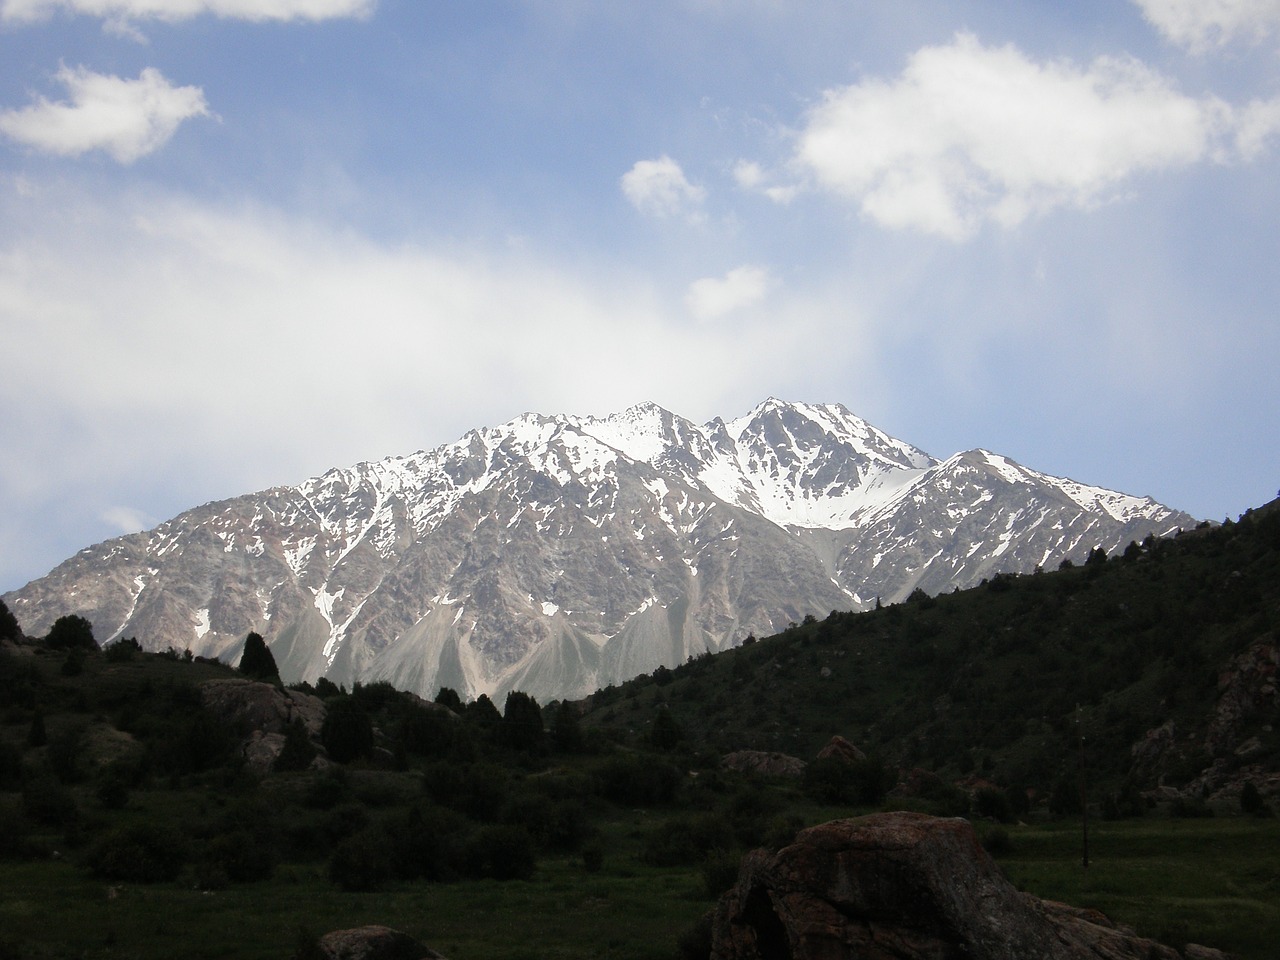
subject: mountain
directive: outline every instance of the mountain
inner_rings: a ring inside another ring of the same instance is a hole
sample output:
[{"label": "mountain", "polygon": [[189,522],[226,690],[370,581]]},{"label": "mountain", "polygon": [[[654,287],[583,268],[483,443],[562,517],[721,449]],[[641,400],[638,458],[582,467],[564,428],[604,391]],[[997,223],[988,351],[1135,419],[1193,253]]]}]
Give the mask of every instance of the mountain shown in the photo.
[{"label": "mountain", "polygon": [[135,635],[147,649],[189,649],[196,654],[234,660],[250,630],[266,636],[285,680],[386,681],[429,696],[445,685],[468,697],[520,689],[542,699],[579,697],[606,684],[737,645],[750,634],[773,634],[795,620],[969,586],[1001,572],[1023,572],[1195,525],[1196,519],[1152,501],[1041,474],[985,450],[970,450],[941,461],[875,428],[838,405],[806,405],[769,399],[742,418],[699,426],[650,403],[604,418],[526,415],[437,449],[334,470],[294,487],[280,487],[198,507],[147,531],[89,547],[5,599],[29,635],[41,635],[58,616],[75,612],[90,620],[100,641]]}]

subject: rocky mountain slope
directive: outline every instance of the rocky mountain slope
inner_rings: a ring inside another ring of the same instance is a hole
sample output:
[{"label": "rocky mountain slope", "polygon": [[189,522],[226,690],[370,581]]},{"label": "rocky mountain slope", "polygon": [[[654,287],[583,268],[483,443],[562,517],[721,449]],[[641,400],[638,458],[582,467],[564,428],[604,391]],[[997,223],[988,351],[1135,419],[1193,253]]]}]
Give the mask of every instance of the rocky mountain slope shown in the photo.
[{"label": "rocky mountain slope", "polygon": [[874,428],[839,405],[807,405],[768,400],[740,419],[697,425],[649,403],[606,418],[526,415],[434,450],[330,471],[318,478],[195,508],[153,529],[90,547],[5,599],[29,634],[40,635],[62,614],[88,617],[101,641],[135,635],[147,649],[176,648],[234,660],[249,630],[267,637],[285,680],[380,681],[427,695],[449,685],[467,697],[519,688],[542,700],[582,696],[597,687],[779,630],[803,618],[972,585],[999,572],[1022,572],[1194,525],[1194,518],[1151,501],[1038,473],[985,450],[970,450],[941,461]]}]

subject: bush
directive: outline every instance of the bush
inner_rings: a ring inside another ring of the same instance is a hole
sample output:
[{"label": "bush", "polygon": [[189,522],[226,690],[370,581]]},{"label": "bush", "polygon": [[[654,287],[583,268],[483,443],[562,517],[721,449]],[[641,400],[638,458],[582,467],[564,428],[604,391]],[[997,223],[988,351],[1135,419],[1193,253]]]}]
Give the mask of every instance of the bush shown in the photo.
[{"label": "bush", "polygon": [[79,649],[97,651],[98,645],[93,635],[92,626],[84,617],[76,615],[67,615],[59,618],[55,621],[45,639],[46,645],[54,649]]},{"label": "bush", "polygon": [[6,810],[0,813],[0,861],[26,861],[47,859],[51,851],[41,842],[31,835],[30,827],[26,819],[13,811]]},{"label": "bush", "polygon": [[713,920],[712,913],[708,912],[688,926],[678,937],[677,946],[681,960],[707,960],[711,956],[713,929]]},{"label": "bush", "polygon": [[488,763],[477,763],[461,766],[439,761],[425,770],[424,789],[435,802],[482,822],[493,822],[497,820],[509,796],[508,774],[502,767]]},{"label": "bush", "polygon": [[872,757],[859,761],[851,762],[833,757],[816,759],[806,767],[803,783],[806,793],[821,802],[866,805],[875,805],[882,802],[887,792],[894,784],[896,776],[880,759]]},{"label": "bush", "polygon": [[1170,806],[1170,815],[1175,818],[1208,818],[1213,817],[1213,810],[1207,805],[1203,799],[1190,797],[1177,797]]},{"label": "bush", "polygon": [[363,706],[352,695],[330,698],[326,703],[327,709],[321,732],[321,740],[331,760],[344,764],[369,755],[373,747],[373,724]]},{"label": "bush", "polygon": [[599,770],[602,794],[609,800],[619,805],[630,806],[665,805],[673,802],[684,777],[678,768],[650,757],[612,757]]},{"label": "bush", "polygon": [[105,657],[107,661],[112,663],[127,662],[131,660],[142,652],[141,644],[135,638],[123,638],[108,645],[105,649]]},{"label": "bush", "polygon": [[93,875],[98,878],[143,883],[165,882],[176,879],[187,861],[188,849],[183,837],[175,830],[166,826],[147,823],[138,823],[109,832],[94,843],[86,855],[86,863]]},{"label": "bush", "polygon": [[12,613],[4,602],[0,599],[0,639],[11,639],[16,640],[21,636],[21,632],[19,624],[16,618]]},{"label": "bush", "polygon": [[1002,827],[997,827],[987,832],[982,841],[983,846],[991,856],[997,858],[1012,854],[1015,849],[1015,845],[1007,830]]},{"label": "bush", "polygon": [[1240,796],[1240,805],[1242,812],[1256,816],[1268,816],[1271,811],[1253,781],[1247,781],[1243,786]]},{"label": "bush", "polygon": [[0,791],[7,791],[16,789],[20,786],[22,774],[22,753],[18,748],[5,741],[0,741]]},{"label": "bush", "polygon": [[976,791],[973,797],[973,808],[975,816],[1003,823],[1011,823],[1015,819],[1007,792],[991,787],[983,787]]},{"label": "bush", "polygon": [[300,718],[295,717],[286,730],[284,744],[272,767],[273,771],[278,772],[301,771],[309,768],[317,753],[304,724]]},{"label": "bush", "polygon": [[728,851],[734,847],[734,836],[728,824],[717,814],[704,814],[693,816],[682,816],[668,819],[646,836],[641,856],[642,861],[655,866],[693,865],[699,863],[714,851]]},{"label": "bush", "polygon": [[205,849],[202,862],[205,869],[214,868],[208,875],[212,878],[223,874],[230,882],[251,882],[269,879],[274,873],[277,864],[272,844],[263,842],[247,830],[240,829],[220,834],[209,841]]},{"label": "bush", "polygon": [[602,869],[604,860],[604,850],[602,842],[598,836],[585,843],[581,852],[584,870],[589,873],[597,873]]},{"label": "bush", "polygon": [[79,813],[75,798],[71,791],[53,778],[46,775],[33,778],[25,782],[22,789],[22,804],[24,814],[32,821],[43,825],[66,828],[78,821]]},{"label": "bush", "polygon": [[533,841],[528,832],[521,827],[506,825],[497,825],[480,829],[466,846],[466,871],[476,877],[488,877],[498,880],[527,880],[533,876],[536,866]]},{"label": "bush", "polygon": [[737,881],[741,856],[727,850],[714,850],[706,857],[700,869],[703,882],[703,892],[706,899],[716,900],[733,886]]},{"label": "bush", "polygon": [[396,873],[396,851],[386,832],[380,826],[368,826],[339,843],[335,849],[330,860],[328,870],[330,880],[347,892],[364,892],[376,890],[394,878]]}]

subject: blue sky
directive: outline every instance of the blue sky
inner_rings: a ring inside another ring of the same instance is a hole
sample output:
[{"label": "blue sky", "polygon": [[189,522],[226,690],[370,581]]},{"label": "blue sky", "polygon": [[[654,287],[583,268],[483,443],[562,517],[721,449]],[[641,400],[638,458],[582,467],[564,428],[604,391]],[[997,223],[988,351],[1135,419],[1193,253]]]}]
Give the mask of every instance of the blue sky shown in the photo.
[{"label": "blue sky", "polygon": [[432,2],[425,0],[0,0],[0,324],[6,362],[0,388],[0,590],[17,588],[85,545],[161,521],[199,503],[305,479],[332,467],[436,446],[525,412],[603,414],[649,399],[696,421],[741,415],[765,397],[841,403],[883,429],[938,456],[983,446],[1037,469],[1157,499],[1205,518],[1232,517],[1275,496],[1280,477],[1277,227],[1280,214],[1280,1],[1259,0],[1021,3],[1010,0],[893,4],[727,0]]}]

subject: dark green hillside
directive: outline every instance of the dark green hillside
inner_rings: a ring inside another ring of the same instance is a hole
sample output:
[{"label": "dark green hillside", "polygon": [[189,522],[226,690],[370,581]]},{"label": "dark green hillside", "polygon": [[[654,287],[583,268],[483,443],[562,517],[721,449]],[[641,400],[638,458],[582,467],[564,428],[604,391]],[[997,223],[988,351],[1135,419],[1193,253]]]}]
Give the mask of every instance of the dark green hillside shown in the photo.
[{"label": "dark green hillside", "polygon": [[[589,700],[586,722],[625,738],[641,741],[657,723],[679,727],[687,746],[717,754],[744,748],[776,750],[810,760],[833,734],[840,734],[894,767],[935,771],[947,779],[974,776],[1046,797],[1065,776],[1075,777],[1082,733],[1096,800],[1164,783],[1180,787],[1218,760],[1222,775],[1247,763],[1280,770],[1280,720],[1274,688],[1268,688],[1280,619],[1280,510],[1274,502],[1233,522],[1131,546],[1120,555],[1106,558],[1099,550],[1082,565],[1024,576],[999,576],[972,590],[932,598],[918,593],[903,604],[861,614],[836,612],[714,657],[708,656],[599,692]],[[1131,746],[1172,720],[1173,747],[1135,767]],[[1224,673],[1234,676],[1248,709],[1235,711],[1211,730]],[[1234,659],[1258,646],[1256,670],[1230,673]]]}]

